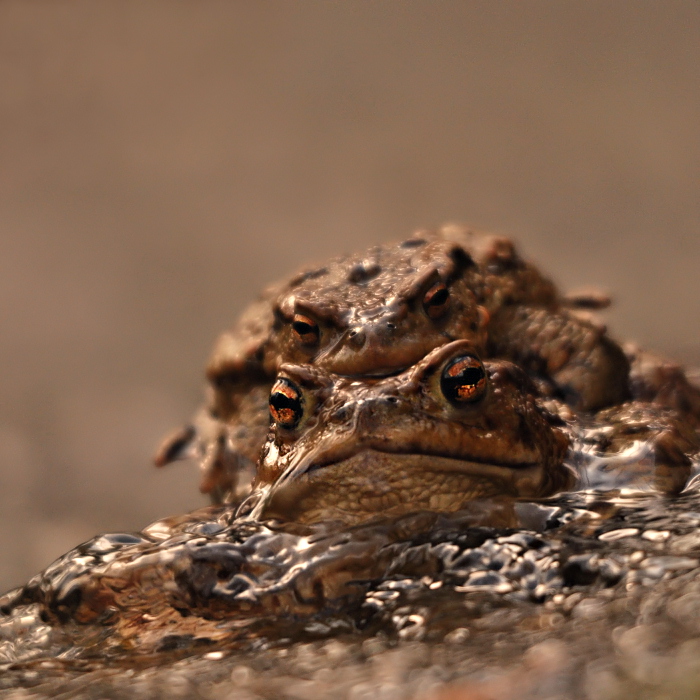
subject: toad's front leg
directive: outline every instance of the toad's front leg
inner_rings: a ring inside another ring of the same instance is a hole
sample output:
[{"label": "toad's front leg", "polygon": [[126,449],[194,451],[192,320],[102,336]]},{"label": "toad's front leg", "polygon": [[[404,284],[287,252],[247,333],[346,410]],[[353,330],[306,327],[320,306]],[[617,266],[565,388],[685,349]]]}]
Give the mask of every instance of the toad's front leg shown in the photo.
[{"label": "toad's front leg", "polygon": [[166,438],[161,445],[154,459],[155,464],[160,467],[181,459],[196,459],[199,463],[202,476],[199,490],[209,495],[213,503],[229,503],[238,502],[248,495],[262,445],[269,429],[269,415],[268,404],[270,385],[258,383],[236,397],[235,407],[230,407],[226,416],[220,416],[215,407],[203,408],[190,423]]}]

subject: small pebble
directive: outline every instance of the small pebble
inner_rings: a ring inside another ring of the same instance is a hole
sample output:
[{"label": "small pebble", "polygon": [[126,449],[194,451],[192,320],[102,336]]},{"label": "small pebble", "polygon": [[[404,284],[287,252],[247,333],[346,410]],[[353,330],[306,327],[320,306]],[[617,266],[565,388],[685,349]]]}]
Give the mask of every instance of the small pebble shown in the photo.
[{"label": "small pebble", "polygon": [[252,678],[253,672],[249,667],[242,665],[240,666],[235,666],[232,670],[230,676],[231,680],[235,687],[243,687],[248,685]]},{"label": "small pebble", "polygon": [[614,541],[625,538],[634,536],[638,534],[639,530],[636,528],[621,528],[623,529],[612,530],[599,535],[598,539],[602,541]]},{"label": "small pebble", "polygon": [[647,530],[642,533],[642,538],[654,542],[662,542],[667,540],[670,535],[670,531]]},{"label": "small pebble", "polygon": [[444,641],[449,644],[460,644],[465,642],[469,638],[470,632],[468,628],[461,627],[454,630],[449,633],[444,637]]},{"label": "small pebble", "polygon": [[220,651],[215,651],[213,652],[205,653],[204,658],[211,660],[219,660],[223,658],[224,656],[224,652]]}]

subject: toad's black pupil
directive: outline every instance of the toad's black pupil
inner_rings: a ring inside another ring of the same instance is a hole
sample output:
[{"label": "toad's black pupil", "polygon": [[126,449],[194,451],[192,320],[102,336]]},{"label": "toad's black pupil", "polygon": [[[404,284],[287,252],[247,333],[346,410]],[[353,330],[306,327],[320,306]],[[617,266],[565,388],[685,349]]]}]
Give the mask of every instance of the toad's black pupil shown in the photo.
[{"label": "toad's black pupil", "polygon": [[447,302],[448,296],[448,292],[447,288],[442,288],[436,292],[430,299],[429,304],[432,306],[438,306],[442,305]]},{"label": "toad's black pupil", "polygon": [[303,414],[303,409],[300,391],[293,383],[286,379],[280,377],[275,384],[272,390],[269,401],[270,412],[274,422],[285,428],[291,429],[297,425]]},{"label": "toad's black pupil", "polygon": [[303,338],[315,338],[318,334],[318,329],[316,325],[312,325],[306,322],[302,321],[294,321],[292,324],[293,329],[297,334]]},{"label": "toad's black pupil", "polygon": [[440,385],[443,394],[450,402],[461,404],[475,402],[483,396],[486,386],[486,376],[484,368],[478,358],[471,356],[457,357],[445,367],[442,373]]}]

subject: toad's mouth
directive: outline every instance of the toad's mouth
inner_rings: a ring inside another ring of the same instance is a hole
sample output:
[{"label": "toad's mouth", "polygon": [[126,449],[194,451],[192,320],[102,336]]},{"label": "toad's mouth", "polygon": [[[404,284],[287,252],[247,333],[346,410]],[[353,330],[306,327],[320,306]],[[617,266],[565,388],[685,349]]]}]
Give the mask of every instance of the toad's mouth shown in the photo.
[{"label": "toad's mouth", "polygon": [[[530,461],[511,461],[481,460],[468,457],[462,457],[439,451],[425,451],[415,452],[386,446],[360,449],[354,454],[359,454],[363,452],[376,453],[394,456],[398,461],[405,457],[407,461],[414,460],[425,460],[425,467],[427,471],[468,472],[483,470],[500,470],[507,469],[524,470],[535,467],[540,463],[536,460]],[[347,461],[356,455],[352,455],[341,460],[326,459],[314,461],[304,467],[300,474],[309,475],[321,470],[339,468]]]},{"label": "toad's mouth", "polygon": [[264,517],[281,517],[306,522],[337,518],[353,521],[385,514],[394,515],[423,510],[454,512],[471,500],[499,496],[531,498],[548,496],[570,485],[570,474],[561,468],[550,473],[541,462],[501,464],[434,454],[399,452],[369,448],[359,450],[339,461],[310,461],[294,472],[286,472],[268,491],[258,514]]}]

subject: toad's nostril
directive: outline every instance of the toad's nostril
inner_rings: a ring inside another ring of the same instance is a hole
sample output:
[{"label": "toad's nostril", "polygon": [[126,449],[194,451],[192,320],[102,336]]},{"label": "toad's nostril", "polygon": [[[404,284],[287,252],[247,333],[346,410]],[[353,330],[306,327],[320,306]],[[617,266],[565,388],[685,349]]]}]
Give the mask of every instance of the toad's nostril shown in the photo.
[{"label": "toad's nostril", "polygon": [[348,406],[339,406],[332,414],[333,419],[339,423],[346,423],[350,420],[352,411]]},{"label": "toad's nostril", "polygon": [[366,334],[364,330],[356,328],[350,330],[348,334],[348,338],[350,343],[355,349],[359,349],[365,344],[366,338]]}]

